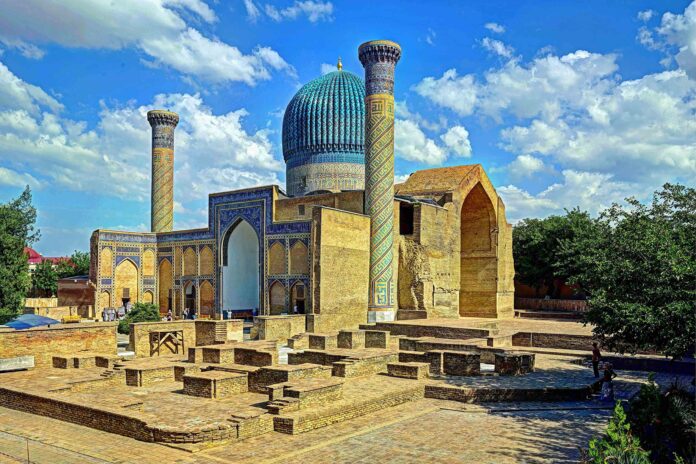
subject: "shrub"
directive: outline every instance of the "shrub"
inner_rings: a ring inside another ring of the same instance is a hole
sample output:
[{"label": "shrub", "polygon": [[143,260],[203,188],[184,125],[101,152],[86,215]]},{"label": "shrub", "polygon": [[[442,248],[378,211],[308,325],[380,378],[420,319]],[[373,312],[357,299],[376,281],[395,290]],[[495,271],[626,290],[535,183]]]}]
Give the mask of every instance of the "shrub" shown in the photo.
[{"label": "shrub", "polygon": [[140,322],[152,322],[161,320],[161,316],[157,305],[150,303],[136,303],[128,313],[125,318],[118,322],[118,332],[124,334],[130,334],[130,324]]},{"label": "shrub", "polygon": [[608,463],[625,464],[650,464],[649,453],[641,448],[639,440],[631,434],[631,429],[625,412],[620,402],[617,402],[611,419],[610,420],[605,436],[601,438],[592,439],[589,444],[589,448],[583,457],[582,462],[586,464],[604,464]]}]

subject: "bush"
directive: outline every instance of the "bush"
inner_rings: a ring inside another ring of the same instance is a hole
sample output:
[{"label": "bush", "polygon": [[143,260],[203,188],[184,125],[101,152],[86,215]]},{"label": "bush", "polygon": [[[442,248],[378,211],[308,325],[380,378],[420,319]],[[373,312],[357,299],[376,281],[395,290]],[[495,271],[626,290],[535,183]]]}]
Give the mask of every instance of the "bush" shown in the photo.
[{"label": "bush", "polygon": [[118,322],[118,332],[122,334],[130,334],[130,324],[140,322],[152,322],[161,320],[161,316],[157,305],[150,303],[136,303],[128,313],[125,318]]},{"label": "bush", "polygon": [[632,435],[630,425],[627,420],[627,416],[620,402],[617,402],[611,419],[604,437],[590,440],[589,449],[584,454],[582,461],[585,464],[604,464],[608,463],[625,464],[650,464],[649,453],[641,448],[639,439]]},{"label": "bush", "polygon": [[645,448],[650,451],[651,461],[658,464],[679,462],[680,457],[686,462],[696,462],[695,446],[696,418],[694,399],[692,395],[677,384],[673,384],[663,393],[655,382],[651,378],[649,383],[642,386],[637,396],[630,402],[629,419],[632,429]]}]

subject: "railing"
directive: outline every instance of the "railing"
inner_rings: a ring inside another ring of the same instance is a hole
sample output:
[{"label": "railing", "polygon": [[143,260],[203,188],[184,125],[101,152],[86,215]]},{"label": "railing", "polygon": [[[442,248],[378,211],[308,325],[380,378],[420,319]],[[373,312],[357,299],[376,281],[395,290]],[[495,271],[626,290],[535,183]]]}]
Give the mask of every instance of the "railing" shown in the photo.
[{"label": "railing", "polygon": [[515,297],[515,309],[522,309],[541,310],[554,311],[585,312],[587,309],[587,300],[569,300],[565,299],[561,300],[533,298],[527,298]]}]

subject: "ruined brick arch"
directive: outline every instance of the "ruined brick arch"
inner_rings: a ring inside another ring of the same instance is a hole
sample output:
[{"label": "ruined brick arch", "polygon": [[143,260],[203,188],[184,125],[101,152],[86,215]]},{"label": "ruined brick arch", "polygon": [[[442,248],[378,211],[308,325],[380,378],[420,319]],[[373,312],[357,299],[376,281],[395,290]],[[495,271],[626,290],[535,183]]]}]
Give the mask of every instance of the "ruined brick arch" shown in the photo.
[{"label": "ruined brick arch", "polygon": [[497,270],[496,241],[495,232],[497,228],[496,214],[491,199],[481,183],[477,183],[469,192],[462,205],[460,220],[460,275],[459,312],[460,316],[495,316],[496,312]]},{"label": "ruined brick arch", "polygon": [[212,250],[210,246],[204,246],[200,251],[199,257],[200,263],[200,275],[214,275],[214,255]]},{"label": "ruined brick arch", "polygon": [[290,253],[290,274],[297,275],[305,275],[309,273],[308,252],[307,246],[302,241],[297,241],[291,246]]},{"label": "ruined brick arch", "polygon": [[155,276],[155,254],[153,250],[149,249],[143,253],[143,259],[142,270],[144,276]]},{"label": "ruined brick arch", "polygon": [[286,292],[285,286],[279,281],[274,281],[269,289],[269,295],[270,315],[278,315],[286,310],[286,306],[285,302]]},{"label": "ruined brick arch", "polygon": [[268,263],[269,271],[269,275],[281,275],[286,273],[286,253],[285,246],[280,242],[276,242],[271,245],[268,253],[268,257],[269,265]]},{"label": "ruined brick arch", "polygon": [[101,250],[100,257],[100,271],[101,277],[108,277],[112,276],[113,254],[111,248],[106,247]]},{"label": "ruined brick arch", "polygon": [[170,259],[165,258],[160,261],[159,268],[158,281],[159,293],[158,297],[160,314],[166,314],[169,309],[169,294],[172,287],[172,282],[173,278],[172,271],[172,265]]},{"label": "ruined brick arch", "polygon": [[183,275],[189,276],[198,275],[197,264],[197,255],[195,249],[192,247],[187,247],[184,252],[184,268]]},{"label": "ruined brick arch", "polygon": [[460,239],[462,253],[472,253],[492,251],[494,245],[493,232],[496,228],[496,219],[495,210],[491,200],[481,184],[477,183],[470,191],[464,201],[461,212]]},{"label": "ruined brick arch", "polygon": [[133,304],[139,301],[139,272],[138,267],[133,260],[127,258],[122,261],[116,266],[114,274],[114,282],[115,292],[113,305],[118,307],[122,305],[123,299],[125,296],[125,289],[129,290],[128,297]]},{"label": "ruined brick arch", "polygon": [[201,316],[209,316],[212,318],[214,314],[214,289],[212,285],[209,281],[203,281],[200,285],[199,289],[200,307],[200,312]]}]

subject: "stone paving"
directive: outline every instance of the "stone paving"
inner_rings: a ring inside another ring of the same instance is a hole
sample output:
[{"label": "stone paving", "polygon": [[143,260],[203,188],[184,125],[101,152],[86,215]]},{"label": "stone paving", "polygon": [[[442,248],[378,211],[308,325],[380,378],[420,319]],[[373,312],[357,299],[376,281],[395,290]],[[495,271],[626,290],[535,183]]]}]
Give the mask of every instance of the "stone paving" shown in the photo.
[{"label": "stone paving", "polygon": [[525,404],[522,411],[498,411],[446,401],[423,400],[391,408],[377,418],[366,416],[296,436],[275,433],[194,453],[138,441],[80,426],[12,410],[0,408],[0,462],[26,462],[27,437],[31,461],[42,464],[85,463],[151,463],[194,464],[232,462],[243,464],[281,462],[334,463],[508,463],[521,462],[538,463],[576,462],[580,446],[584,446],[591,435],[602,432],[611,410],[588,408],[586,403],[546,404]]}]

